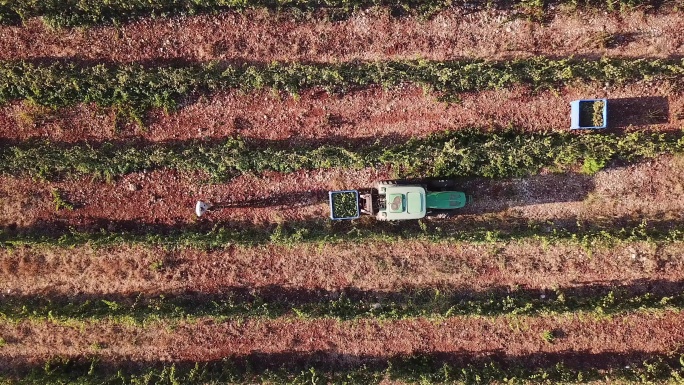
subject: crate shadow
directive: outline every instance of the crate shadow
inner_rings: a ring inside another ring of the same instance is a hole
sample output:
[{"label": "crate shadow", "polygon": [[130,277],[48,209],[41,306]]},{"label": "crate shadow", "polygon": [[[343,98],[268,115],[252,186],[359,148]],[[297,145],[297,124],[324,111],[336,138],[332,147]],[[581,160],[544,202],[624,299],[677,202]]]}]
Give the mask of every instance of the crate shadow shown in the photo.
[{"label": "crate shadow", "polygon": [[289,192],[287,193],[275,193],[265,197],[238,201],[227,198],[222,199],[212,204],[213,208],[217,209],[224,208],[262,208],[284,206],[299,207],[312,205],[327,202],[328,196],[328,190],[315,189],[315,190]]},{"label": "crate shadow", "polygon": [[651,96],[647,97],[621,98],[608,99],[608,129],[614,128],[617,129],[629,127],[630,125],[639,126],[665,124],[669,123],[670,112],[668,98],[660,96]]}]

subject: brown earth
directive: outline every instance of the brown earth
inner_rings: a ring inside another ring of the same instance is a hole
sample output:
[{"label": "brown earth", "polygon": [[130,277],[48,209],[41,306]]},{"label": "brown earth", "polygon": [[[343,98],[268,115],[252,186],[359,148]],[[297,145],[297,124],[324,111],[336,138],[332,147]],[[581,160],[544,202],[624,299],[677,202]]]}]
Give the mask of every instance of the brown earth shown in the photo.
[{"label": "brown earth", "polygon": [[[7,343],[0,352],[2,369],[10,367],[18,361],[43,359],[53,356],[77,357],[88,353],[96,354],[104,359],[147,361],[208,361],[234,355],[238,356],[256,353],[294,355],[307,352],[326,351],[340,357],[384,357],[403,354],[444,352],[474,356],[496,353],[505,354],[513,359],[517,356],[539,353],[582,352],[587,355],[603,352],[641,352],[645,354],[669,352],[679,348],[684,340],[684,330],[680,327],[684,319],[684,313],[667,311],[654,314],[640,313],[601,318],[597,316],[588,315],[499,318],[451,318],[441,321],[414,319],[397,321],[367,320],[344,322],[333,320],[318,320],[308,321],[287,319],[231,321],[218,323],[208,320],[173,325],[153,323],[141,328],[122,324],[102,322],[62,326],[47,322],[26,321],[0,324],[0,335]],[[548,344],[541,336],[543,331],[554,330],[562,337]]]},{"label": "brown earth", "polygon": [[[386,293],[409,288],[444,287],[468,290],[575,287],[618,284],[645,288],[684,281],[681,243],[630,242],[614,245],[547,244],[541,241],[483,244],[404,241],[390,243],[236,247],[211,252],[125,245],[98,249],[86,246],[73,249],[24,247],[0,250],[0,292],[9,295],[165,294],[190,292],[219,293],[230,288],[327,290],[334,294],[350,288]],[[683,20],[677,11],[649,14],[639,11],[610,14],[565,11],[544,24],[532,23],[506,12],[486,11],[463,15],[452,9],[430,20],[396,19],[375,11],[361,13],[344,22],[296,21],[259,12],[142,21],[125,26],[52,31],[34,19],[23,27],[0,27],[0,60],[54,59],[155,64],[180,61],[285,61],[328,62],[424,58],[438,60],[477,58],[501,60],[539,55],[558,56],[674,57],[684,53]],[[610,353],[642,361],[640,354],[669,352],[682,347],[684,312],[657,311],[605,317],[589,314],[529,317],[423,319],[340,321],[291,319],[154,323],[142,326],[110,322],[56,324],[43,321],[0,322],[0,369],[5,370],[56,355],[76,357],[92,354],[114,361],[207,361],[233,355],[266,354],[265,359],[323,351],[355,365],[365,357],[418,353],[478,356],[501,353],[511,360],[527,355],[572,352],[594,365],[595,354]],[[354,139],[392,143],[449,129],[519,127],[528,131],[567,130],[570,99],[608,96],[610,131],[650,130],[671,131],[683,128],[684,100],[677,84],[664,81],[617,86],[575,84],[558,90],[530,90],[524,87],[462,94],[460,103],[445,105],[413,85],[391,90],[371,88],[340,96],[309,89],[297,99],[264,91],[246,95],[229,91],[201,99],[167,116],[158,110],[149,113],[146,131],[129,124],[115,133],[113,112],[88,105],[53,111],[18,102],[0,108],[0,138],[18,140],[39,137],[68,142],[139,138],[154,141],[240,136],[285,141],[293,146],[323,142],[341,144]],[[91,229],[125,223],[183,228],[191,225],[248,221],[259,225],[327,217],[326,190],[363,187],[392,175],[389,169],[303,171],[291,174],[244,175],[226,184],[206,185],[199,174],[159,171],[129,174],[111,183],[82,179],[53,182],[0,176],[0,227],[11,231],[57,225]],[[549,174],[503,181],[474,180],[464,185],[476,201],[453,221],[621,222],[641,218],[668,223],[682,222],[684,165],[679,157],[662,157],[657,160],[603,171],[592,177],[576,174]],[[235,204],[197,219],[191,210],[196,199]],[[55,211],[52,189],[74,205],[76,209]],[[552,330],[560,336],[553,344],[544,341],[541,333]]]},{"label": "brown earth", "polygon": [[[199,199],[223,204],[234,204],[234,207],[219,209],[210,213],[206,217],[208,221],[227,220],[267,223],[327,217],[327,191],[358,186],[369,186],[377,179],[387,179],[389,171],[380,169],[345,170],[344,169],[302,171],[288,174],[268,172],[260,176],[245,174],[226,184],[208,184],[205,176],[197,173],[183,173],[170,170],[129,174],[111,183],[85,178],[61,182],[46,182],[27,178],[1,177],[0,197],[2,204],[0,226],[21,227],[50,222],[62,222],[81,227],[96,226],[101,221],[133,221],[141,223],[172,225],[187,225],[198,221],[194,211],[195,202]],[[55,210],[52,193],[55,188],[66,201],[74,205],[74,210]]]},{"label": "brown earth", "polygon": [[[209,295],[235,290],[279,291],[284,294],[298,290],[313,293],[320,290],[333,294],[348,290],[383,293],[425,288],[439,288],[470,292],[494,291],[510,289],[551,290],[559,287],[579,289],[618,284],[637,290],[667,289],[669,282],[684,282],[684,261],[680,258],[682,243],[657,244],[642,242],[632,242],[609,246],[600,244],[589,247],[569,242],[549,245],[533,240],[519,242],[486,244],[458,243],[436,243],[412,240],[390,243],[385,242],[301,245],[289,247],[270,245],[246,248],[234,247],[209,252],[191,249],[169,250],[155,247],[127,246],[96,248],[85,246],[72,249],[52,248],[31,248],[5,249],[0,251],[0,293],[15,296],[40,295],[65,295],[69,296],[116,295],[130,296],[140,292],[149,295],[197,293]],[[158,269],[152,267],[161,260],[163,268]]]},{"label": "brown earth", "polygon": [[147,19],[122,27],[105,27],[52,30],[35,18],[22,27],[0,26],[0,60],[59,58],[124,62],[181,60],[188,61],[227,60],[268,62],[273,61],[335,62],[357,60],[393,60],[422,58],[434,60],[445,60],[465,58],[506,59],[542,55],[558,57],[581,56],[660,57],[681,56],[684,52],[684,21],[678,11],[665,11],[653,14],[638,10],[612,13],[571,10],[556,13],[547,23],[535,23],[509,11],[487,11],[475,12],[452,8],[428,20],[417,17],[393,18],[385,11],[361,12],[347,20],[336,22],[321,20],[296,21],[285,15],[279,17],[255,10],[241,14],[228,13],[218,16],[202,16],[168,19]]},{"label": "brown earth", "polygon": [[[391,178],[390,170],[380,168],[359,170],[341,169],[302,171],[286,174],[270,172],[261,175],[243,175],[226,184],[203,184],[201,175],[167,170],[129,174],[111,183],[83,178],[58,182],[39,181],[24,177],[0,176],[0,226],[13,229],[51,223],[73,226],[79,229],[98,228],[117,222],[174,226],[182,226],[202,221],[206,223],[231,221],[238,222],[245,221],[260,224],[324,218],[329,215],[327,191],[334,190],[371,187],[375,181]],[[684,163],[680,157],[664,156],[654,160],[622,167],[608,168],[592,177],[575,173],[544,174],[518,179],[496,180],[478,179],[464,183],[463,189],[474,196],[474,201],[454,220],[478,223],[497,220],[556,221],[573,224],[579,221],[645,219],[659,221],[681,221],[684,204]],[[199,220],[194,213],[194,204],[198,199],[228,206],[214,210]],[[56,209],[52,194],[56,190],[62,198],[74,206],[74,210]]]},{"label": "brown earth", "polygon": [[18,102],[0,108],[0,137],[20,140],[37,137],[61,141],[103,140],[138,138],[154,141],[206,138],[217,139],[235,135],[273,140],[287,140],[291,146],[314,143],[345,144],[350,139],[367,139],[369,143],[381,138],[386,143],[398,142],[413,136],[423,136],[442,131],[476,127],[498,129],[513,127],[532,132],[549,131],[566,131],[569,127],[569,102],[575,99],[609,97],[608,132],[655,130],[668,131],[684,129],[684,95],[675,84],[664,81],[607,87],[599,84],[576,84],[556,90],[534,90],[518,85],[510,89],[481,91],[461,94],[459,103],[445,104],[432,95],[425,95],[420,87],[408,86],[386,91],[376,87],[341,95],[331,95],[319,90],[308,90],[296,99],[268,91],[246,94],[235,92],[221,93],[199,101],[168,115],[160,111],[151,112],[146,120],[145,130],[130,124],[115,130],[114,113],[94,106],[78,106],[55,111]]}]

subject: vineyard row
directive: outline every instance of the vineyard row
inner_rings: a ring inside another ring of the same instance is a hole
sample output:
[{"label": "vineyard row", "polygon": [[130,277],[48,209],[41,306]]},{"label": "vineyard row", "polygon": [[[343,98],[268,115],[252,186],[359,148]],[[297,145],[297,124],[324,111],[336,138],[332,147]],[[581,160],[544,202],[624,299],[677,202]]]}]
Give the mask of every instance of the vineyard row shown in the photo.
[{"label": "vineyard row", "polygon": [[[593,354],[586,352],[551,354],[534,354],[518,357],[487,356],[483,357],[470,357],[464,354],[454,357],[444,353],[442,357],[428,354],[383,359],[372,357],[336,357],[342,363],[329,363],[330,359],[322,352],[307,355],[290,352],[281,354],[255,354],[251,356],[201,363],[186,362],[172,365],[156,363],[126,363],[122,365],[99,361],[96,357],[75,359],[56,358],[22,375],[2,375],[0,379],[11,384],[33,384],[64,383],[85,385],[96,384],[214,384],[222,383],[241,384],[263,383],[280,384],[378,384],[384,379],[413,383],[485,384],[490,383],[590,383],[596,381],[639,383],[681,383],[684,378],[684,357],[674,353],[669,354],[619,353]],[[348,363],[355,361],[365,362],[354,367]],[[605,365],[602,361],[613,361],[617,363]],[[460,362],[455,364],[447,361],[451,358]]]},{"label": "vineyard row", "polygon": [[41,141],[6,143],[0,148],[0,173],[15,175],[28,175],[45,179],[53,179],[70,176],[93,176],[109,180],[130,173],[164,168],[188,171],[204,171],[214,182],[225,181],[244,173],[257,173],[265,171],[290,172],[306,169],[353,168],[390,166],[399,177],[483,177],[494,178],[517,177],[538,173],[543,167],[558,172],[581,168],[582,172],[593,174],[612,161],[631,162],[660,155],[681,153],[684,148],[684,139],[681,134],[670,134],[637,132],[624,135],[574,135],[570,133],[529,134],[515,131],[493,132],[472,129],[440,133],[423,138],[414,138],[398,145],[386,146],[379,142],[354,149],[327,145],[314,148],[297,147],[284,149],[282,143],[247,143],[237,137],[218,142],[192,141],[177,143],[153,143],[127,142],[92,144],[64,144]]},{"label": "vineyard row", "polygon": [[549,1],[527,0],[391,0],[207,0],[93,0],[89,1],[69,0],[13,0],[0,2],[0,24],[18,24],[34,17],[42,17],[48,25],[59,28],[83,25],[110,24],[120,24],[133,21],[143,17],[165,17],[182,16],[203,13],[216,13],[228,11],[243,11],[249,9],[266,9],[278,12],[289,11],[295,16],[304,16],[318,10],[325,10],[325,16],[333,20],[348,17],[356,11],[373,7],[389,7],[393,16],[410,15],[431,16],[442,10],[456,6],[467,6],[469,10],[475,8],[508,8],[518,6],[522,11],[531,10],[537,11],[532,15],[544,11],[547,6],[565,4],[575,7],[594,7],[611,11],[630,9],[638,6],[657,7],[663,3],[651,0],[557,0]]},{"label": "vineyard row", "polygon": [[[381,241],[394,242],[403,239],[413,239],[431,242],[460,242],[489,243],[530,240],[537,240],[547,244],[571,242],[588,248],[625,242],[644,241],[658,243],[684,242],[684,223],[670,221],[651,222],[623,219],[608,223],[577,222],[574,226],[565,227],[546,223],[524,223],[516,225],[487,224],[473,225],[466,229],[459,220],[418,221],[397,226],[393,223],[375,222],[372,218],[368,220],[343,223],[322,219],[303,221],[292,221],[275,225],[256,225],[244,222],[217,223],[208,228],[202,225],[179,227],[142,224],[132,229],[130,223],[123,223],[121,230],[109,231],[103,229],[87,232],[81,231],[53,222],[10,230],[0,231],[0,244],[6,247],[39,246],[75,247],[79,245],[112,246],[127,244],[136,244],[160,246],[172,248],[185,247],[200,249],[221,249],[232,245],[249,246],[264,244],[291,245],[305,243],[328,243]],[[116,229],[120,227],[116,221],[112,221],[106,226]]]},{"label": "vineyard row", "polygon": [[390,88],[409,83],[421,85],[427,92],[433,92],[444,101],[456,101],[458,92],[503,88],[516,84],[527,84],[533,88],[556,87],[576,81],[597,81],[603,83],[627,83],[658,78],[681,78],[684,73],[684,60],[636,59],[615,59],[605,58],[597,60],[552,59],[537,56],[536,58],[497,62],[473,61],[423,61],[352,62],[339,64],[305,64],[299,63],[237,64],[215,63],[147,67],[137,64],[122,65],[90,64],[70,62],[39,63],[25,62],[0,62],[0,104],[15,100],[28,100],[44,106],[55,108],[82,103],[95,103],[100,106],[114,106],[122,118],[137,120],[141,125],[145,111],[152,108],[174,109],[191,98],[221,90],[236,89],[247,91],[268,88],[296,95],[303,90],[318,87],[338,93],[375,85]]},{"label": "vineyard row", "polygon": [[[364,318],[401,319],[418,317],[432,319],[457,316],[543,315],[579,312],[589,312],[602,315],[644,310],[684,310],[684,296],[681,283],[652,281],[640,283],[653,288],[649,292],[629,286],[610,286],[606,285],[566,288],[560,288],[552,291],[520,289],[510,292],[500,290],[476,293],[447,288],[435,288],[389,293],[355,291],[333,295],[332,293],[281,288],[270,288],[262,292],[248,292],[244,289],[218,294],[175,295],[114,297],[88,296],[82,299],[63,297],[6,296],[0,304],[0,318],[14,322],[27,319],[60,322],[107,320],[111,321],[144,323],[160,320],[185,320],[208,317],[218,320],[256,317],[261,318],[294,317],[306,319],[330,318],[340,320]],[[167,269],[160,264],[150,269]]]}]

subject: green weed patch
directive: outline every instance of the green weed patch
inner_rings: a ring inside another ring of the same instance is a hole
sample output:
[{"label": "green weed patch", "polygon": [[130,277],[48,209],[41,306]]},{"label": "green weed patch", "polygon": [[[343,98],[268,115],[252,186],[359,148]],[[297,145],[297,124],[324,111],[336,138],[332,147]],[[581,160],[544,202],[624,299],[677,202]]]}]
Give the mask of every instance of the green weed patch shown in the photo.
[{"label": "green weed patch", "polygon": [[354,149],[327,145],[316,148],[295,148],[281,149],[277,146],[248,145],[243,139],[231,139],[217,143],[194,141],[166,144],[142,144],[134,142],[105,143],[100,145],[80,144],[61,144],[39,141],[3,145],[0,149],[0,173],[15,175],[28,175],[46,179],[90,175],[109,180],[128,173],[158,169],[171,169],[191,171],[204,171],[213,181],[225,181],[244,173],[259,173],[265,171],[292,172],[304,169],[355,168],[389,166],[401,177],[460,177],[473,176],[493,178],[516,177],[537,173],[544,167],[559,171],[570,170],[588,162],[592,173],[599,170],[611,161],[631,162],[641,159],[682,152],[684,148],[684,140],[681,134],[643,133],[638,132],[625,135],[577,135],[570,133],[529,134],[512,131],[504,132],[484,132],[476,130],[460,130],[409,140],[405,143],[389,147],[377,144]]},{"label": "green weed patch", "polygon": [[115,107],[122,116],[142,121],[143,113],[151,108],[175,109],[185,99],[228,89],[249,91],[267,88],[296,95],[303,90],[318,87],[334,92],[343,92],[356,88],[375,85],[389,88],[408,83],[418,84],[445,100],[453,99],[455,93],[507,87],[516,84],[527,84],[535,88],[560,86],[575,81],[598,81],[602,83],[624,83],[657,78],[680,78],[684,73],[684,60],[613,59],[587,60],[537,58],[498,62],[474,61],[399,61],[329,64],[273,63],[266,65],[234,65],[214,63],[199,65],[145,67],[137,64],[119,65],[86,65],[64,62],[41,64],[26,62],[0,62],[0,104],[14,100],[29,100],[46,107],[57,108],[78,103],[95,103],[100,106]]}]

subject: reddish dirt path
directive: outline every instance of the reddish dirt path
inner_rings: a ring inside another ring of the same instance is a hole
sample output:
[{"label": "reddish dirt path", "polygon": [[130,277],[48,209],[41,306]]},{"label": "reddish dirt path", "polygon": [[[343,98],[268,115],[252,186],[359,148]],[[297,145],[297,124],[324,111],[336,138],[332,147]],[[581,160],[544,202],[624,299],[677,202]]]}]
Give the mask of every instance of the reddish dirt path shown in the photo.
[{"label": "reddish dirt path", "polygon": [[[99,220],[112,221],[134,221],[144,223],[171,225],[187,225],[198,221],[193,210],[197,199],[221,203],[238,202],[239,206],[218,210],[210,213],[205,217],[207,221],[251,221],[255,223],[264,223],[328,217],[327,191],[358,186],[371,186],[374,181],[389,178],[389,171],[381,169],[344,170],[336,169],[295,172],[291,174],[267,173],[260,177],[252,175],[243,175],[226,184],[205,184],[206,177],[196,174],[188,174],[171,171],[160,171],[130,174],[112,183],[94,182],[87,178],[63,182],[43,182],[25,178],[1,177],[0,195],[2,206],[0,213],[0,225],[24,226],[52,221],[69,223],[78,226],[90,226]],[[76,209],[56,211],[51,193],[56,188],[63,198],[75,205]]]},{"label": "reddish dirt path", "polygon": [[379,137],[394,137],[395,141],[410,136],[422,136],[441,131],[475,127],[515,127],[530,131],[566,131],[569,126],[569,102],[576,99],[595,97],[609,97],[609,131],[632,130],[678,130],[684,127],[684,94],[670,82],[643,82],[633,85],[610,87],[594,84],[579,84],[558,90],[533,92],[524,87],[461,94],[461,103],[449,105],[438,101],[433,95],[425,95],[419,87],[409,86],[389,91],[373,88],[340,96],[329,95],[322,91],[307,91],[297,100],[287,96],[278,96],[269,91],[254,94],[222,93],[200,101],[169,115],[158,112],[151,112],[145,131],[130,124],[120,131],[114,131],[114,115],[93,106],[79,106],[55,112],[49,112],[20,102],[0,108],[0,137],[16,139],[39,137],[62,141],[99,140],[135,137],[154,141],[202,138],[220,138],[232,135],[278,140],[289,140],[293,146],[300,141],[325,138],[325,143],[343,143],[350,138],[367,138],[370,142]]},{"label": "reddish dirt path", "polygon": [[[119,324],[98,323],[81,326],[60,326],[47,322],[24,321],[18,324],[0,324],[0,334],[8,342],[0,352],[3,365],[12,365],[13,359],[32,358],[38,360],[51,356],[80,356],[87,353],[97,354],[105,359],[164,361],[190,360],[195,361],[216,360],[227,356],[257,353],[291,353],[326,351],[338,355],[386,357],[399,354],[448,352],[476,355],[498,352],[513,356],[545,352],[582,351],[586,353],[623,352],[666,353],[674,350],[684,342],[684,312],[663,312],[656,315],[643,313],[600,319],[590,316],[490,318],[455,318],[434,322],[417,319],[397,321],[378,321],[368,320],[349,322],[330,320],[303,321],[297,320],[262,320],[215,323],[210,320],[188,324],[182,323],[174,327],[157,323],[140,328]],[[565,335],[552,344],[545,342],[540,335],[546,330],[559,330]]]},{"label": "reddish dirt path", "polygon": [[296,22],[285,16],[279,18],[259,11],[217,16],[202,16],[164,20],[144,20],[121,28],[103,27],[84,29],[50,30],[38,20],[32,20],[24,27],[0,27],[0,60],[44,58],[75,58],[85,60],[128,62],[179,59],[185,60],[294,61],[334,62],[356,60],[377,60],[422,58],[436,60],[467,58],[506,59],[543,55],[560,57],[577,56],[667,57],[684,54],[684,21],[678,11],[647,14],[641,11],[613,13],[576,11],[559,12],[546,24],[535,23],[509,12],[485,11],[461,15],[462,10],[455,9],[444,12],[429,20],[412,17],[400,19],[389,17],[386,11],[361,13],[346,21],[334,22],[321,20]]},{"label": "reddish dirt path", "polygon": [[[684,261],[680,258],[682,243],[658,245],[640,241],[611,246],[596,245],[590,250],[580,245],[571,243],[548,245],[535,241],[479,245],[468,243],[437,243],[406,240],[399,243],[337,244],[235,248],[207,252],[193,249],[171,250],[133,246],[124,246],[105,248],[80,247],[73,249],[51,248],[0,250],[0,292],[12,295],[133,295],[140,292],[149,295],[194,293],[217,294],[230,289],[278,289],[285,293],[292,290],[339,292],[348,289],[378,292],[392,292],[416,288],[437,287],[481,291],[503,288],[548,289],[618,283],[636,288],[644,285],[684,281]],[[150,266],[157,261],[163,261],[164,269],[156,270]]]},{"label": "reddish dirt path", "polygon": [[[237,202],[239,206],[214,210],[200,220],[206,223],[229,221],[245,221],[260,224],[323,218],[328,217],[327,190],[371,187],[375,181],[391,178],[390,170],[380,168],[359,170],[341,169],[302,171],[288,174],[266,173],[262,176],[243,175],[228,183],[213,185],[198,183],[202,176],[175,172],[171,170],[129,174],[112,183],[96,182],[86,178],[60,182],[48,182],[4,176],[0,177],[0,225],[12,228],[54,223],[84,228],[106,226],[110,223],[131,221],[140,224],[185,226],[199,221],[194,214],[194,204],[198,199],[220,203]],[[464,190],[477,198],[456,220],[463,221],[467,219],[474,223],[498,220],[511,221],[522,218],[532,221],[559,221],[568,222],[643,218],[664,221],[681,221],[684,208],[684,161],[679,157],[664,156],[656,160],[624,167],[610,168],[592,177],[574,173],[536,175],[526,178],[495,181],[481,179],[464,185]],[[76,206],[74,210],[55,210],[52,193],[56,188],[62,198]]]}]

